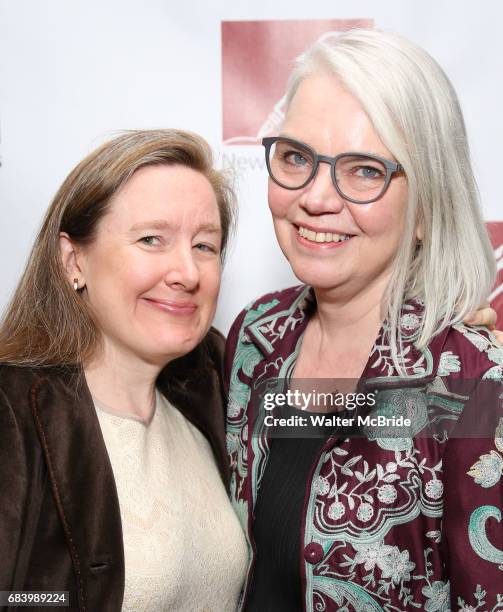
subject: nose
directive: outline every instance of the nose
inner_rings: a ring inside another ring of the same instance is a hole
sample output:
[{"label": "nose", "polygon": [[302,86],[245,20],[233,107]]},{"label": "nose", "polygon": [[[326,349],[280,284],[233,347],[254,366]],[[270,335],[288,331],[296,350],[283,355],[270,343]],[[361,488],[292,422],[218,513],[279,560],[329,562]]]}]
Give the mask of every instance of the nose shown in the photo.
[{"label": "nose", "polygon": [[190,244],[186,245],[180,245],[169,253],[167,261],[167,268],[164,277],[164,281],[171,289],[190,292],[195,290],[199,285],[200,275],[198,266],[194,258],[192,246]]},{"label": "nose", "polygon": [[336,189],[333,182],[331,172],[331,167],[329,163],[320,162],[315,176],[309,184],[304,188],[302,196],[300,200],[300,204],[310,215],[318,215],[330,213],[339,213],[344,209],[345,202]]}]

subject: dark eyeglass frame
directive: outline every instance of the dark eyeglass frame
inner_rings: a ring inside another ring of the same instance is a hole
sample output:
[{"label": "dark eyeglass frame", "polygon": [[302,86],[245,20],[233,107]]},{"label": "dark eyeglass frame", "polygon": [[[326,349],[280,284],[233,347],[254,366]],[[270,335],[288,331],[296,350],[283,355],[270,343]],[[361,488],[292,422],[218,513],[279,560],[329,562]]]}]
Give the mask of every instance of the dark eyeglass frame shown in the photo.
[{"label": "dark eyeglass frame", "polygon": [[[313,148],[303,142],[285,137],[276,136],[262,138],[262,144],[265,148],[266,163],[269,175],[273,181],[281,187],[290,190],[298,190],[303,188],[313,180],[316,175],[318,168],[320,162],[327,163],[331,166],[331,175],[334,186],[339,195],[344,199],[352,203],[359,204],[367,204],[378,200],[384,195],[388,188],[394,173],[403,172],[403,168],[399,163],[371,154],[359,152],[345,152],[333,157],[318,154]],[[347,196],[346,194],[342,192],[338,184],[335,170],[336,164],[339,159],[348,156],[355,156],[364,157],[378,161],[384,165],[386,169],[386,175],[384,184],[382,189],[378,196],[368,200],[357,200]],[[278,141],[285,142],[306,150],[311,156],[313,160],[313,164],[311,172],[308,178],[299,186],[295,187],[284,185],[275,178],[270,167],[270,148]]]}]

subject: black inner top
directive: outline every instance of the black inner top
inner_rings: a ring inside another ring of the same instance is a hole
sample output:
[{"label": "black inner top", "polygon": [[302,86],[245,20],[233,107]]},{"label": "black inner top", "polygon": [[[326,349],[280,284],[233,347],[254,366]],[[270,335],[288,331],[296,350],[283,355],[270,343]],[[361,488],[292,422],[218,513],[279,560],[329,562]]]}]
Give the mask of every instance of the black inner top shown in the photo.
[{"label": "black inner top", "polygon": [[[301,565],[304,561],[303,552],[304,544],[301,540],[301,527],[303,507],[309,475],[319,451],[333,432],[331,427],[313,426],[308,419],[308,426],[282,429],[290,437],[275,437],[270,442],[270,453],[257,496],[253,533],[257,551],[255,567],[250,584],[246,612],[302,612]],[[312,413],[285,406],[274,415],[285,417],[296,415],[308,416]]]}]

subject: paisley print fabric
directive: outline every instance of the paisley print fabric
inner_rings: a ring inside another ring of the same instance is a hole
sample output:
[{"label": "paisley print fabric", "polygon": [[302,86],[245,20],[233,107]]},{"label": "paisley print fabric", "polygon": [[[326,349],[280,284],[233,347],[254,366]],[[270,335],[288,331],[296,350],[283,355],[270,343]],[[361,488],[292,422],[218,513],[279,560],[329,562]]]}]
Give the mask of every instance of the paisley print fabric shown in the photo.
[{"label": "paisley print fabric", "polygon": [[[425,351],[419,351],[411,339],[421,317],[421,303],[404,304],[401,322],[404,342],[398,359],[408,375],[402,376],[395,370],[386,338],[386,322],[376,340],[359,384],[377,392],[376,414],[409,416],[412,424],[406,435],[398,437],[368,425],[358,437],[331,436],[313,463],[310,482],[306,484],[305,510],[301,521],[303,538],[302,581],[305,611],[428,610],[503,610],[503,352],[488,330],[457,325],[438,334]],[[253,572],[254,544],[252,534],[253,509],[267,461],[271,441],[260,414],[251,409],[251,397],[258,384],[290,376],[306,325],[316,306],[312,289],[303,285],[265,296],[248,306],[236,320],[229,335],[226,356],[226,383],[228,390],[227,440],[230,464],[232,501],[248,537],[251,556],[249,575]],[[246,586],[241,605],[246,609]]]}]

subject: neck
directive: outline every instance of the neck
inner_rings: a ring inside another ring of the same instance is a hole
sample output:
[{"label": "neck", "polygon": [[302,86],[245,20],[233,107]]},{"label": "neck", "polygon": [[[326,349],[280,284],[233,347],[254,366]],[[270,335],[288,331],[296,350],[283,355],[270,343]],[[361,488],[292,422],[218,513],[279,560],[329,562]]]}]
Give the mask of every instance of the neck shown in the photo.
[{"label": "neck", "polygon": [[389,280],[386,275],[377,279],[354,295],[344,291],[315,289],[317,305],[316,315],[322,336],[328,338],[355,333],[357,337],[368,337],[375,338],[381,326],[383,318],[382,306],[384,293]]},{"label": "neck", "polygon": [[162,368],[158,365],[146,362],[137,356],[122,350],[105,339],[103,348],[84,368],[85,378],[91,393],[98,401],[118,412],[135,415],[146,421],[150,419],[155,407],[155,382]]}]

